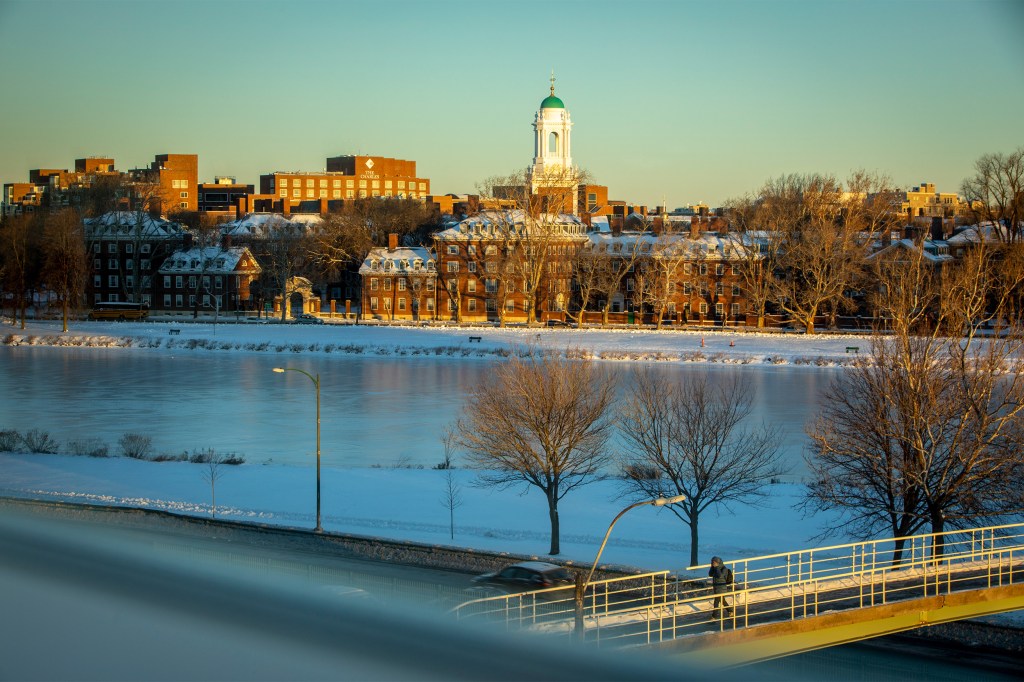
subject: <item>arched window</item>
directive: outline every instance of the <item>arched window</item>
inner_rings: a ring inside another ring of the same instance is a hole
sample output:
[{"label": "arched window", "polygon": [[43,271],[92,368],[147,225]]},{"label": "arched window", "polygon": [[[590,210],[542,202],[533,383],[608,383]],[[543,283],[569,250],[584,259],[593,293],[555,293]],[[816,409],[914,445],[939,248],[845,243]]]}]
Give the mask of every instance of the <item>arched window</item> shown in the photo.
[{"label": "arched window", "polygon": [[559,150],[558,147],[558,134],[555,132],[551,132],[548,137],[548,152],[553,154],[557,154]]}]

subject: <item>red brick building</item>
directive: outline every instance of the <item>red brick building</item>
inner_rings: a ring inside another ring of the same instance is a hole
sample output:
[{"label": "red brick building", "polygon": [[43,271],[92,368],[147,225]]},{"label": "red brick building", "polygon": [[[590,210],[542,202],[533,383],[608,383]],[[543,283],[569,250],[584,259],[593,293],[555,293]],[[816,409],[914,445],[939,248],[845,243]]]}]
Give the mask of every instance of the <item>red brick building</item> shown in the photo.
[{"label": "red brick building", "polygon": [[359,270],[362,281],[361,311],[363,319],[375,319],[387,321],[404,320],[437,320],[437,278],[436,263],[433,253],[425,247],[398,247],[396,234],[390,234],[388,248],[375,248],[370,251]]}]

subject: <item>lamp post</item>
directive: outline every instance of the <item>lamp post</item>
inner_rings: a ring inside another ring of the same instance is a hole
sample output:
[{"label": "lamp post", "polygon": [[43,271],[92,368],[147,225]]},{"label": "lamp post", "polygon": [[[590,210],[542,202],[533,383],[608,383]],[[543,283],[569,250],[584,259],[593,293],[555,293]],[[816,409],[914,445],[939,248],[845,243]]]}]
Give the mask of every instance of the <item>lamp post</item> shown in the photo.
[{"label": "lamp post", "polygon": [[670,498],[660,498],[641,501],[628,506],[620,512],[612,521],[608,528],[594,561],[593,565],[583,586],[584,591],[589,584],[598,564],[601,555],[613,528],[617,521],[627,512],[637,507],[648,505],[661,507],[687,500],[685,495],[678,495]]},{"label": "lamp post", "polygon": [[316,521],[315,532],[322,532],[321,517],[321,482],[320,467],[321,459],[320,436],[320,381],[319,374],[313,375],[301,369],[295,368],[284,368],[276,367],[272,369],[276,373],[283,373],[287,371],[299,372],[309,378],[313,383],[315,387],[316,399]]}]

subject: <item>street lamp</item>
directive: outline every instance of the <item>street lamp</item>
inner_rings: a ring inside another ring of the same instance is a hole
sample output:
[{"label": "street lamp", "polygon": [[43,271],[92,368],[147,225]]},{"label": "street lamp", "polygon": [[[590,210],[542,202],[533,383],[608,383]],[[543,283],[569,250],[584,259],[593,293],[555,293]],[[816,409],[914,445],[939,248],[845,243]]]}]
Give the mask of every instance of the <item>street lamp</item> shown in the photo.
[{"label": "street lamp", "polygon": [[272,369],[276,373],[283,373],[287,371],[293,371],[301,373],[310,379],[313,383],[315,387],[316,397],[316,521],[315,532],[322,532],[321,517],[321,482],[320,467],[321,459],[320,436],[320,381],[319,374],[313,375],[301,369],[295,368],[284,368],[276,367]]},{"label": "street lamp", "polygon": [[589,584],[596,568],[606,543],[615,524],[624,514],[633,509],[640,506],[648,505],[660,507],[681,502],[686,500],[686,495],[679,495],[669,498],[660,498],[641,501],[628,506],[620,512],[611,522],[605,535],[586,581],[583,587],[584,591]]}]

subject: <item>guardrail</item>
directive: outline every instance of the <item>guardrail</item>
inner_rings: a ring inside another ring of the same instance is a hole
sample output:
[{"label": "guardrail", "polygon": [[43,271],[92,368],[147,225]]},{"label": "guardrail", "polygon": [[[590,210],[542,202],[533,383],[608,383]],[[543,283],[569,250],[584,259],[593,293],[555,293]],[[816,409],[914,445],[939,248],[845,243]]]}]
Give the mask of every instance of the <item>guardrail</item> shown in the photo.
[{"label": "guardrail", "polygon": [[[729,608],[715,612],[711,591],[704,574],[675,574],[665,571],[590,583],[586,589],[581,610],[578,614],[571,587],[478,599],[461,604],[453,610],[458,618],[480,618],[512,628],[527,628],[555,633],[574,632],[577,619],[582,623],[586,640],[604,644],[651,644],[686,635],[798,619],[841,610],[862,608],[964,590],[1006,586],[1024,582],[1024,523],[838,545],[724,562],[734,571],[735,589],[725,595]],[[691,567],[691,571],[707,570],[707,565]]]}]

